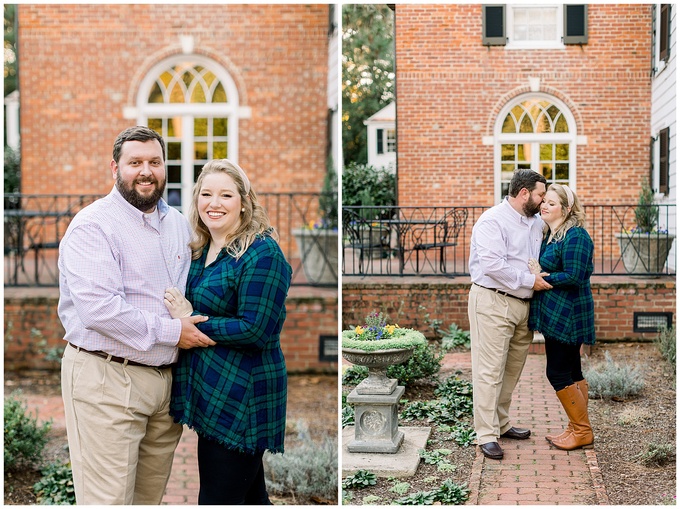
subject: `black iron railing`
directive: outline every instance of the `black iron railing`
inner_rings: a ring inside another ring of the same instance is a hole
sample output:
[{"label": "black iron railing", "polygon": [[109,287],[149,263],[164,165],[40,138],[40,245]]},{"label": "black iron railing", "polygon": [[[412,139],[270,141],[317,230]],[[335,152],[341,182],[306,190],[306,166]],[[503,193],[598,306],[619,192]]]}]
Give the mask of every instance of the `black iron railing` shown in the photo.
[{"label": "black iron railing", "polygon": [[[46,195],[4,194],[4,256],[5,260],[4,282],[5,286],[58,286],[57,260],[59,243],[72,219],[78,211],[103,195]],[[325,229],[308,229],[308,225],[318,222],[319,193],[260,193],[258,198],[267,211],[273,225],[279,233],[281,246],[293,269],[293,285],[304,285],[337,287],[338,266],[337,259],[338,243],[336,230],[328,235]],[[305,266],[314,254],[320,254],[320,260],[311,268],[303,267],[302,258],[306,258]]]},{"label": "black iron railing", "polygon": [[[489,207],[342,207],[342,274],[346,276],[468,276],[468,261],[472,228],[479,217]],[[635,205],[586,205],[586,226],[595,244],[594,261],[595,268],[594,275],[610,275],[655,276],[676,274],[674,235],[676,222],[675,205],[656,205],[657,231],[650,234],[636,233]]]}]

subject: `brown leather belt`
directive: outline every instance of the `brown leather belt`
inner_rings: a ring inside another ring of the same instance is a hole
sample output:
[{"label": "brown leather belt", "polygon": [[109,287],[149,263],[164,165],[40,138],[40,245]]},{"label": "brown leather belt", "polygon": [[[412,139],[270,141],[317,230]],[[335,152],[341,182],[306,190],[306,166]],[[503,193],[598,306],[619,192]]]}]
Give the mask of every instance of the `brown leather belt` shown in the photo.
[{"label": "brown leather belt", "polygon": [[483,286],[476,283],[472,283],[479,287],[492,291],[499,294],[526,302],[530,302],[532,298],[523,298],[513,295],[501,290],[492,288],[488,288]]},{"label": "brown leather belt", "polygon": [[69,345],[77,350],[114,362],[133,366],[148,367],[156,369],[164,369],[171,368],[173,364],[169,364],[158,366],[152,366],[140,363],[130,360],[110,355],[102,351],[92,351],[86,350],[73,344],[69,342]]}]

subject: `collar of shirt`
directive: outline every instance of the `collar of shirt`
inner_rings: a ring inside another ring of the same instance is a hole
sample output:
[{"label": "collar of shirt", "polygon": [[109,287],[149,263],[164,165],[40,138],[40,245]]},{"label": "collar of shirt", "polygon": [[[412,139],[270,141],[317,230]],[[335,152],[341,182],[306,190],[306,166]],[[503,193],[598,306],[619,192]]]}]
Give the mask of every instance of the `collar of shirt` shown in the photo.
[{"label": "collar of shirt", "polygon": [[[145,214],[127,201],[121,194],[115,185],[110,193],[110,195],[113,201],[119,206],[128,214],[144,223],[146,222]],[[161,198],[156,206],[159,213],[159,216],[161,223],[167,215],[169,211],[169,205]]]},{"label": "collar of shirt", "polygon": [[512,215],[516,220],[517,222],[527,224],[530,228],[537,220],[541,217],[537,214],[530,217],[520,213],[511,205],[507,196],[503,199],[503,204],[509,211],[508,213]]}]

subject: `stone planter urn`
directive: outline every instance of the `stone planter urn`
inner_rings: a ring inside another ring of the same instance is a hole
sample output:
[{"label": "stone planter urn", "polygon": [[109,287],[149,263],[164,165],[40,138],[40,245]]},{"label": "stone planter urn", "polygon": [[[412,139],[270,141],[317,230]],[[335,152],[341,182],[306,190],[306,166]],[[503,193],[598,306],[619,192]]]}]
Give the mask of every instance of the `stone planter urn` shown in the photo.
[{"label": "stone planter urn", "polygon": [[397,386],[397,379],[391,379],[386,376],[387,367],[405,362],[410,358],[418,345],[427,343],[423,334],[417,331],[405,330],[404,336],[395,339],[362,341],[351,338],[356,335],[354,331],[343,331],[342,357],[354,364],[369,367],[369,376],[356,387],[347,397],[347,402],[354,404],[355,414],[355,437],[348,445],[349,452],[366,453],[385,453],[392,454],[397,453],[404,439],[404,433],[398,430],[398,404],[405,390],[404,386]]},{"label": "stone planter urn", "polygon": [[615,234],[622,254],[622,258],[625,269],[628,273],[641,275],[652,274],[644,277],[657,277],[662,273],[676,235],[664,233],[636,233],[625,233]]},{"label": "stone planter urn", "polygon": [[292,232],[298,246],[304,273],[309,283],[325,285],[337,285],[338,279],[338,231],[329,229],[293,229]]}]

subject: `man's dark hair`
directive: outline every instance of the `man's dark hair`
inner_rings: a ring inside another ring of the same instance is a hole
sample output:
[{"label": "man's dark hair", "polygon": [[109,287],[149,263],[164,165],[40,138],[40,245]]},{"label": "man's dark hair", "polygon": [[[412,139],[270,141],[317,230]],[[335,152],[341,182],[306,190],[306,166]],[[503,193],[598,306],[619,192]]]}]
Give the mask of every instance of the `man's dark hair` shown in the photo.
[{"label": "man's dark hair", "polygon": [[158,140],[161,146],[164,160],[165,160],[165,144],[163,139],[156,131],[144,126],[135,126],[122,131],[115,140],[113,148],[113,159],[118,165],[121,154],[123,144],[128,141],[136,141],[145,142],[153,139]]},{"label": "man's dark hair", "polygon": [[518,195],[522,188],[526,188],[530,192],[532,192],[538,182],[542,182],[543,184],[547,184],[547,181],[543,175],[535,171],[528,169],[517,169],[514,173],[510,183],[508,192],[509,196],[514,197]]}]

